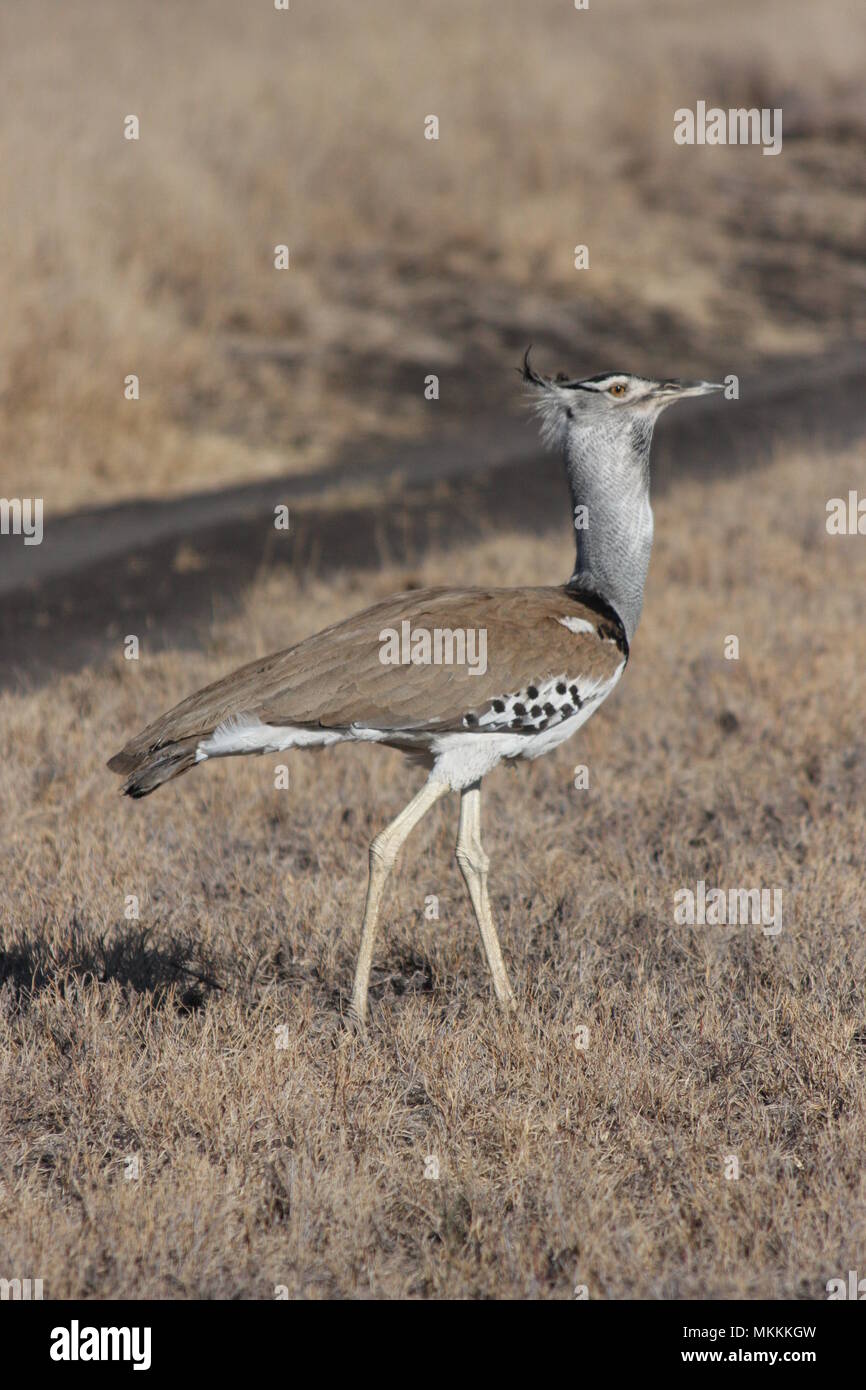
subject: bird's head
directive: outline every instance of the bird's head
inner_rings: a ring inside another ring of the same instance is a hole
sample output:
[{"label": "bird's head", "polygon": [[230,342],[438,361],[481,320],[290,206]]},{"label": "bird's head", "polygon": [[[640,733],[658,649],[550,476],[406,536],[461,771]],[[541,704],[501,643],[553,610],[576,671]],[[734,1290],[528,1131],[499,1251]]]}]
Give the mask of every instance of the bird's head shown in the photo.
[{"label": "bird's head", "polygon": [[569,435],[598,432],[610,438],[633,433],[645,436],[648,449],[654,422],[663,409],[679,400],[725,389],[722,385],[705,381],[685,381],[669,378],[654,380],[628,373],[616,372],[604,373],[581,379],[547,378],[537,374],[530,362],[531,349],[527,349],[522,370],[523,380],[536,395],[536,406],[542,422],[542,433],[546,443],[556,446],[564,445]]}]

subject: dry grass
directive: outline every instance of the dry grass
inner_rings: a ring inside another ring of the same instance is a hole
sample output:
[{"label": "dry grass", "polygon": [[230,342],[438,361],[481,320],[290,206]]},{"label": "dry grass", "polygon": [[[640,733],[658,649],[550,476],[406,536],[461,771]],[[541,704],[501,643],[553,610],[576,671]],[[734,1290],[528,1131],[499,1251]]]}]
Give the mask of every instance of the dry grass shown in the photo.
[{"label": "dry grass", "polygon": [[[102,759],[161,706],[252,653],[285,643],[407,580],[454,578],[454,558],[444,554],[415,575],[339,576],[333,587],[263,579],[242,621],[216,631],[209,652],[128,662],[0,702],[4,949],[0,1018],[0,1273],[44,1278],[46,1297],[270,1297],[279,1283],[294,1295],[567,1296],[582,1282],[594,1297],[821,1296],[827,1278],[861,1266],[866,1245],[863,884],[866,644],[859,609],[864,579],[863,540],[826,537],[824,499],[846,490],[861,451],[846,458],[781,460],[754,479],[685,485],[657,506],[657,545],[644,619],[623,686],[576,742],[531,768],[489,778],[485,818],[496,914],[522,1008],[512,1021],[497,1015],[452,854],[456,805],[450,798],[417,830],[392,886],[375,965],[371,1040],[360,1045],[341,1026],[356,946],[367,840],[419,782],[397,755],[357,748],[291,759],[292,790],[274,791],[271,758],[205,767],[138,806],[120,802]],[[672,893],[702,877],[711,885],[782,888],[785,924],[777,940],[750,929],[675,927]],[[504,565],[512,583],[561,578],[569,556],[556,546],[509,535],[460,560],[461,580],[487,580]],[[590,790],[571,789],[575,762],[590,766]],[[741,637],[740,662],[721,659],[727,633]],[[141,897],[141,921],[123,921],[125,895]],[[425,895],[440,894],[440,922],[424,920]],[[140,1155],[141,1178],[124,1181],[125,1156]],[[740,1158],[740,1180],[723,1179],[726,1154]],[[426,1156],[439,1158],[440,1180],[424,1179]],[[578,1024],[591,1029],[585,1054],[573,1042]]]},{"label": "dry grass", "polygon": [[[317,467],[361,433],[404,435],[461,406],[463,380],[481,394],[526,343],[546,334],[569,354],[568,370],[614,365],[659,371],[742,367],[760,354],[809,351],[864,331],[860,151],[866,122],[862,79],[866,10],[841,0],[822,6],[807,0],[731,0],[724,8],[678,0],[618,0],[579,14],[564,0],[440,0],[435,6],[296,0],[288,14],[231,0],[143,6],[131,0],[30,1],[0,14],[0,40],[9,58],[0,95],[0,299],[4,307],[4,348],[0,364],[0,442],[7,495],[44,496],[47,514],[124,497],[161,495]],[[784,153],[674,147],[673,110],[697,100],[784,108]],[[423,378],[431,370],[443,378],[440,406],[422,401]],[[579,276],[571,263],[575,243],[590,245],[591,270]],[[142,400],[125,402],[121,384],[130,371],[141,376]],[[290,245],[292,270],[273,271],[273,246]],[[121,138],[128,112],[142,119],[138,144]],[[442,120],[438,144],[422,139],[428,112]]]}]

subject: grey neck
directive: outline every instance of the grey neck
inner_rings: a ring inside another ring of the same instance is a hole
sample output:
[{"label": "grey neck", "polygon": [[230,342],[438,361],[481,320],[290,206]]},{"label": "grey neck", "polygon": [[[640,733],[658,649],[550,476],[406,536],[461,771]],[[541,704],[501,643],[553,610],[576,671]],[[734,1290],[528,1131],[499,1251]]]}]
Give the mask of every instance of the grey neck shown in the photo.
[{"label": "grey neck", "polygon": [[649,495],[649,456],[653,423],[642,424],[613,432],[572,427],[565,436],[564,455],[572,500],[576,540],[576,563],[572,580],[593,589],[618,613],[631,644],[640,616],[653,539],[653,518]]}]

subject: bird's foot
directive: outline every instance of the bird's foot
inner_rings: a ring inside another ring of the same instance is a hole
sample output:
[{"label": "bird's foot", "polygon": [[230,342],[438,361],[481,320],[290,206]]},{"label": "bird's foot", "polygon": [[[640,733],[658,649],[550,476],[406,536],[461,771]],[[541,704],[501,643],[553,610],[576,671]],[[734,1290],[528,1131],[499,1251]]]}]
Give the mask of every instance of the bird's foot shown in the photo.
[{"label": "bird's foot", "polygon": [[354,998],[344,1019],[347,1033],[351,1036],[366,1040],[368,1036],[366,1013],[367,1015],[366,1005],[359,1005]]}]

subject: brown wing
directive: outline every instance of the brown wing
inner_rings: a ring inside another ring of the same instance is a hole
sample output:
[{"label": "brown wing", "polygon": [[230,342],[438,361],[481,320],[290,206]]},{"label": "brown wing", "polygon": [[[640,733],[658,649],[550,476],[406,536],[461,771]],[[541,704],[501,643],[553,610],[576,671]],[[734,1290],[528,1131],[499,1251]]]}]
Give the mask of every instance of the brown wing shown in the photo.
[{"label": "brown wing", "polygon": [[[278,654],[250,663],[187,699],[138,734],[109,765],[122,772],[145,751],[193,736],[204,737],[230,715],[249,714],[269,724],[348,728],[351,724],[386,730],[439,731],[476,722],[494,712],[494,703],[557,676],[595,684],[610,681],[626,655],[624,634],[615,616],[602,605],[558,587],[524,589],[428,589],[399,594]],[[391,664],[381,659],[390,632],[402,636],[405,621],[411,633],[475,633],[475,658],[480,656],[480,633],[485,633],[487,669],[474,675],[469,664]],[[562,618],[578,619],[588,630],[576,632],[563,625]]]},{"label": "brown wing", "polygon": [[[302,723],[342,729],[352,724],[385,730],[436,731],[476,724],[483,728],[505,727],[505,723],[481,719],[496,713],[492,705],[562,676],[591,685],[608,682],[624,660],[608,618],[569,597],[562,588],[418,591],[396,597],[348,624],[349,632],[333,629],[322,655],[323,666],[307,665],[286,690],[262,702],[255,712],[268,724]],[[402,623],[409,622],[409,654],[419,634],[429,634],[432,647],[437,632],[444,635],[441,655],[448,655],[448,634],[463,633],[472,661],[393,664],[382,660],[389,632],[402,638]],[[583,619],[591,630],[577,633],[562,624],[562,617]]]}]

